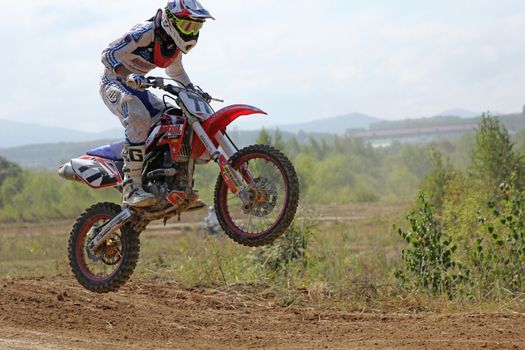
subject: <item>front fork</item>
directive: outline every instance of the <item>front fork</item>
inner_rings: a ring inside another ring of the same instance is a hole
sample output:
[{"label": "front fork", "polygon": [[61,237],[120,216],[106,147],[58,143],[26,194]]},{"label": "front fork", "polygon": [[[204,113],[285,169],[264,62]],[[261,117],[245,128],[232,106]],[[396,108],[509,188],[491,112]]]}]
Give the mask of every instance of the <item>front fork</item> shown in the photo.
[{"label": "front fork", "polygon": [[240,198],[246,207],[250,201],[246,183],[251,183],[252,179],[247,168],[244,164],[241,167],[240,172],[236,171],[231,165],[228,160],[236,151],[232,144],[224,136],[220,131],[215,137],[218,143],[224,151],[225,155],[220,152],[218,148],[214,145],[212,141],[201,125],[198,119],[192,116],[189,120],[194,131],[203,143],[215,162],[219,165],[222,176],[226,184],[232,193]]}]

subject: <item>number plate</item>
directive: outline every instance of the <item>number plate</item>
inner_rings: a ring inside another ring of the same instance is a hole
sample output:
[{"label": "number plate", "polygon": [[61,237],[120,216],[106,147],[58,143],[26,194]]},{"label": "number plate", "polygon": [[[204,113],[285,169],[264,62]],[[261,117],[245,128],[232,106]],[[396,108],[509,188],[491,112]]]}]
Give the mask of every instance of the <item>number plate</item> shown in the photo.
[{"label": "number plate", "polygon": [[182,91],[179,95],[182,102],[189,112],[203,119],[206,119],[214,113],[211,107],[200,95],[186,91]]}]

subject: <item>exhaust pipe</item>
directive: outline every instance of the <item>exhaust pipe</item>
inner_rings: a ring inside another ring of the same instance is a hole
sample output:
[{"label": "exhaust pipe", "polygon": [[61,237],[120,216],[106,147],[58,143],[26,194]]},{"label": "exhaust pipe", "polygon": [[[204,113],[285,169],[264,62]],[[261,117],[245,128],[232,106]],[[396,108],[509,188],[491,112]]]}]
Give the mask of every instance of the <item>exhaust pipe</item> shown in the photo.
[{"label": "exhaust pipe", "polygon": [[67,180],[78,182],[83,182],[79,177],[74,171],[73,169],[70,161],[68,161],[60,166],[58,170],[58,175],[63,178]]}]

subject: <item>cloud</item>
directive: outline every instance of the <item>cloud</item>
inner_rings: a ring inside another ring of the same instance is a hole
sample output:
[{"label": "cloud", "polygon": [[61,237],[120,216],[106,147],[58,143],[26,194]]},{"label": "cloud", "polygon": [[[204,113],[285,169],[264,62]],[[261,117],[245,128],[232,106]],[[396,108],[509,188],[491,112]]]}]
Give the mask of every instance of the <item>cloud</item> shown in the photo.
[{"label": "cloud", "polygon": [[[525,69],[523,45],[519,45],[525,28],[525,4],[517,0],[496,3],[488,0],[477,1],[475,8],[469,0],[444,0],[439,3],[377,0],[364,2],[298,0],[285,2],[277,0],[209,0],[203,1],[218,20],[205,23],[198,46],[183,61],[193,80],[212,93],[232,103],[250,103],[272,112],[272,124],[289,123],[358,111],[386,118],[414,117],[432,114],[456,106],[477,110],[519,111],[524,100],[519,79]],[[118,120],[105,108],[98,94],[101,50],[136,23],[153,15],[156,9],[164,6],[164,1],[143,2],[88,0],[44,0],[33,2],[7,0],[0,3],[3,19],[0,25],[0,39],[9,45],[9,55],[3,55],[0,62],[5,66],[4,79],[13,83],[1,86],[0,117],[30,122],[93,130],[101,130],[120,126]],[[241,126],[252,127],[268,124],[268,120],[249,118]]]}]

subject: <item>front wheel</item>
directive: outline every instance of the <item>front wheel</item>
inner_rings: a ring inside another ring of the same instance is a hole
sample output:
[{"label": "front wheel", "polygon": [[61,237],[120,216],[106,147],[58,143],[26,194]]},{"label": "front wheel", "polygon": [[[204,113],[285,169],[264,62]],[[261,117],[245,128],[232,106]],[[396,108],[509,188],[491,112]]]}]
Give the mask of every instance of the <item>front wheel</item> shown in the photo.
[{"label": "front wheel", "polygon": [[77,218],[70,235],[68,247],[69,262],[73,273],[80,284],[90,291],[101,293],[116,291],[128,280],[135,268],[138,260],[140,246],[138,233],[126,225],[112,235],[94,253],[87,249],[88,242],[96,235],[97,230],[121,212],[121,207],[112,203],[100,203],[94,205],[85,211]]},{"label": "front wheel", "polygon": [[215,206],[219,223],[227,235],[236,242],[248,246],[260,246],[271,243],[288,229],[295,216],[299,199],[299,188],[298,179],[294,167],[288,158],[279,151],[268,145],[254,145],[242,149],[233,155],[230,160],[232,167],[240,173],[248,184],[247,189],[250,201],[249,203],[245,203],[230,191],[222,176],[218,177],[215,189]]}]

